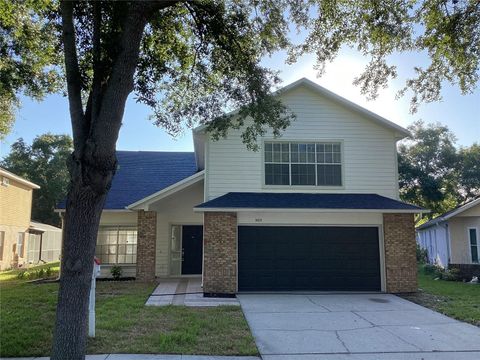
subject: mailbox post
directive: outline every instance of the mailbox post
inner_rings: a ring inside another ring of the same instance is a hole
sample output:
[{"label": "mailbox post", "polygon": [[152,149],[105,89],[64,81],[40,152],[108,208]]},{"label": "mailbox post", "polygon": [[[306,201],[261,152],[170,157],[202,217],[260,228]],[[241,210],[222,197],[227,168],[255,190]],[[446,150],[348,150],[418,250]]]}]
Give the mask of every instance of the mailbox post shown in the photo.
[{"label": "mailbox post", "polygon": [[88,325],[89,323],[88,333],[89,337],[95,337],[95,303],[96,283],[96,279],[100,274],[100,259],[94,256],[94,265],[92,274],[91,287],[89,299],[89,318]]}]

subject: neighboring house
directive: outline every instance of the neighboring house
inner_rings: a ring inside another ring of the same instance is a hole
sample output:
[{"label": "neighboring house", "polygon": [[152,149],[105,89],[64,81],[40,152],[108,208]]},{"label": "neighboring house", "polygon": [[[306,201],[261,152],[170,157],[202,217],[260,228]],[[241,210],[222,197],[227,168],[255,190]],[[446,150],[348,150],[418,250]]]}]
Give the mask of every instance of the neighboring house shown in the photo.
[{"label": "neighboring house", "polygon": [[451,265],[460,265],[475,264],[480,267],[479,263],[480,255],[480,197],[443,214],[417,228],[417,242],[422,248],[427,250],[429,263],[436,264],[442,267],[447,267]]},{"label": "neighboring house", "polygon": [[0,169],[0,267],[0,271],[14,267],[22,266],[27,263],[27,253],[26,249],[29,231],[32,203],[32,194],[34,189],[39,189],[39,186],[1,168]]},{"label": "neighboring house", "polygon": [[27,253],[26,259],[29,264],[35,264],[51,262],[60,260],[62,240],[62,229],[54,226],[34,221],[30,221],[29,236],[26,249]]},{"label": "neighboring house", "polygon": [[416,271],[414,214],[424,210],[399,201],[396,142],[410,134],[405,129],[305,79],[301,79],[276,93],[297,117],[278,139],[268,134],[259,139],[260,151],[248,151],[242,141],[241,130],[230,130],[227,138],[212,142],[203,125],[193,131],[194,153],[144,152],[118,151],[119,165],[101,217],[96,254],[101,259],[106,277],[111,265],[118,264],[124,267],[124,276],[136,276],[137,280],[152,280],[165,277],[201,275],[205,295],[230,295],[244,291],[324,290],[407,292],[417,290]]}]

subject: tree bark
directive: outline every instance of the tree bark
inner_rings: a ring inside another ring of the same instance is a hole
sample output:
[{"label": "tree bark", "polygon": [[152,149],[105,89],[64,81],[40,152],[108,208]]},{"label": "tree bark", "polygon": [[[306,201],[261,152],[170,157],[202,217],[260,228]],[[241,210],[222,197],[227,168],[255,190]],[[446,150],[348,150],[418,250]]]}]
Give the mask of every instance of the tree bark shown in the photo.
[{"label": "tree bark", "polygon": [[149,3],[132,2],[130,10],[124,22],[120,46],[121,50],[113,63],[108,82],[102,91],[90,92],[91,101],[96,104],[96,112],[83,113],[78,101],[79,95],[78,78],[74,78],[79,67],[74,44],[73,12],[71,2],[62,2],[62,17],[64,29],[65,60],[71,118],[74,137],[74,150],[69,163],[71,179],[70,188],[67,196],[62,253],[62,263],[54,335],[51,360],[83,360],[85,356],[87,333],[88,303],[97,235],[102,209],[116,169],[116,144],[127,98],[133,89],[133,79],[138,60],[141,40],[147,19]]}]

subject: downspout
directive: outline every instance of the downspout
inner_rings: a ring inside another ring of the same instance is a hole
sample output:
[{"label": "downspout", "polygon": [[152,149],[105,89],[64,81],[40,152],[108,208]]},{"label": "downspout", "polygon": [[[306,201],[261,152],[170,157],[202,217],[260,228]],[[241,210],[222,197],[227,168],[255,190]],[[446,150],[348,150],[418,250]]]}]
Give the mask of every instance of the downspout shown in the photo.
[{"label": "downspout", "polygon": [[40,238],[39,253],[39,257],[38,262],[41,262],[42,260],[42,254],[43,238],[43,232],[40,233]]},{"label": "downspout", "polygon": [[446,234],[447,246],[448,259],[447,268],[448,268],[451,262],[451,250],[450,237],[450,233],[448,223],[445,223],[445,230]]}]

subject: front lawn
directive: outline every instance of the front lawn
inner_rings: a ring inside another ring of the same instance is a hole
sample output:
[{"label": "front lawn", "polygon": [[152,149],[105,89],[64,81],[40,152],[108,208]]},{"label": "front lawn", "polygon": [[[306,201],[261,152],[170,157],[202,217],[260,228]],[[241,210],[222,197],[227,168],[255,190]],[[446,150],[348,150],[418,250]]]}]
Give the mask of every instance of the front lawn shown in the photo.
[{"label": "front lawn", "polygon": [[[150,307],[144,306],[145,301],[154,288],[155,284],[143,284],[130,281],[117,282],[99,281],[97,285],[97,316],[96,339],[89,339],[87,353],[167,353],[229,355],[258,355],[254,341],[240,307],[190,308],[182,306]],[[0,274],[0,320],[0,356],[44,356],[49,354],[51,344],[58,287],[58,283],[33,283]]]},{"label": "front lawn", "polygon": [[427,275],[423,273],[423,268],[419,267],[418,277],[419,289],[418,293],[402,295],[406,299],[439,312],[456,319],[480,326],[480,285],[453,281],[437,280],[431,275]]}]

